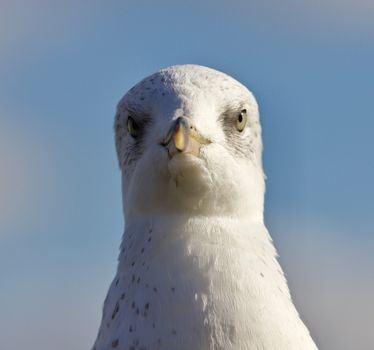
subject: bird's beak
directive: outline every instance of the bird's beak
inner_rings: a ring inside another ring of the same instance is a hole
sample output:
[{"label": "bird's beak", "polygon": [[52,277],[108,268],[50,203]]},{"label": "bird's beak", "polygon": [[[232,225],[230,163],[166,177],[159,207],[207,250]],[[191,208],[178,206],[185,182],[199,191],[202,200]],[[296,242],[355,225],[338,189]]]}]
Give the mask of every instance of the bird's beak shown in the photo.
[{"label": "bird's beak", "polygon": [[185,117],[179,117],[172,126],[164,139],[161,144],[167,148],[168,152],[171,157],[177,153],[188,153],[193,155],[198,156],[200,151],[201,146],[211,143],[211,141],[207,139],[200,134],[189,120]]}]

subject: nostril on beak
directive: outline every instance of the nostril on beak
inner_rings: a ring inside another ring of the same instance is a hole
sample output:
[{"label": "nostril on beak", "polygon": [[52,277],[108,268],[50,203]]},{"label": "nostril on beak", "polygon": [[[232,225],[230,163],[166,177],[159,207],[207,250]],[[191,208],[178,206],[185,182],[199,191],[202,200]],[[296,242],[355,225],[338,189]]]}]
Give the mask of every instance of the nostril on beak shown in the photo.
[{"label": "nostril on beak", "polygon": [[173,156],[178,153],[182,153],[191,154],[197,156],[200,154],[200,148],[211,143],[211,141],[200,134],[196,129],[194,125],[190,122],[188,118],[184,117],[178,117],[175,121],[170,128],[166,136],[160,144],[165,147],[170,157],[174,157]]},{"label": "nostril on beak", "polygon": [[[178,117],[172,125],[167,134],[160,144],[163,146],[175,148],[176,150],[180,152],[184,151],[187,147],[188,143],[188,136],[190,127],[188,121],[182,117]],[[172,140],[174,144],[170,145],[170,143]]]},{"label": "nostril on beak", "polygon": [[169,143],[172,137],[173,132],[173,128],[171,128],[168,132],[166,136],[161,142],[160,144],[163,146],[167,146]]}]

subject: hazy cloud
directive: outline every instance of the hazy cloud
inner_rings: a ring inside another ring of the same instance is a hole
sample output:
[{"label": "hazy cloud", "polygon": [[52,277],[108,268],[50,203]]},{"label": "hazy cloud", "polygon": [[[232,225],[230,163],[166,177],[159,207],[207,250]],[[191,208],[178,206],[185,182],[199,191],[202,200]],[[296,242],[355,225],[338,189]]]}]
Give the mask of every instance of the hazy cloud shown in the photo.
[{"label": "hazy cloud", "polygon": [[[1,112],[0,127],[0,236],[11,233],[18,232],[20,228],[31,228],[32,224],[40,219],[43,209],[43,202],[46,196],[49,182],[45,177],[43,169],[49,169],[48,157],[45,151],[48,147],[43,142],[36,132],[14,122],[7,112]],[[8,118],[3,118],[5,114]]]},{"label": "hazy cloud", "polygon": [[374,312],[374,306],[372,299],[374,292],[374,266],[372,254],[374,247],[374,240],[368,233],[356,232],[358,239],[356,244],[352,238],[352,233],[334,224],[321,222],[306,223],[296,222],[293,218],[286,217],[276,221],[272,226],[279,253],[281,262],[287,274],[292,294],[300,312],[321,349],[337,350],[370,349],[374,343],[374,335],[372,331],[372,319]]}]

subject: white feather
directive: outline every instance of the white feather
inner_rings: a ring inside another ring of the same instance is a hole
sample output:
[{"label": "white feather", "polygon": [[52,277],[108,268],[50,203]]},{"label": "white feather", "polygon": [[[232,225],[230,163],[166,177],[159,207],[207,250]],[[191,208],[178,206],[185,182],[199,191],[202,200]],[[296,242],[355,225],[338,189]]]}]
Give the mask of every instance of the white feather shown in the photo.
[{"label": "white feather", "polygon": [[[293,305],[284,275],[278,263],[271,239],[263,223],[264,178],[261,159],[262,146],[259,119],[256,101],[250,92],[238,82],[224,74],[204,67],[188,65],[170,67],[144,80],[131,90],[120,102],[116,121],[116,147],[122,171],[124,211],[126,227],[122,242],[117,274],[110,288],[105,302],[102,323],[94,346],[96,350],[120,349],[215,350],[308,350],[317,348]],[[170,159],[159,142],[169,129],[172,121],[182,115],[190,117],[198,131],[213,142],[202,148],[199,157],[181,154]],[[247,110],[251,122],[244,133],[237,136],[237,144],[254,151],[244,156],[232,149],[225,135],[219,117],[227,110],[243,109]],[[143,115],[152,120],[142,145],[142,152],[134,161],[125,163],[133,142],[122,128],[129,114],[129,106],[142,110]]]}]

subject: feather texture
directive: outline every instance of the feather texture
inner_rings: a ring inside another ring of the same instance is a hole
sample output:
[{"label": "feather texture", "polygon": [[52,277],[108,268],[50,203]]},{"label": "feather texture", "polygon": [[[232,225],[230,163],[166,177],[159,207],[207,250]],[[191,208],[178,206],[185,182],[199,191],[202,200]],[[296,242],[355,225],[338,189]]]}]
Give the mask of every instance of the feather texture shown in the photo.
[{"label": "feather texture", "polygon": [[[122,174],[124,213],[126,226],[121,246],[117,273],[111,285],[105,301],[101,325],[93,350],[121,349],[154,350],[158,349],[177,350],[307,350],[317,349],[294,306],[270,236],[263,223],[264,177],[261,160],[262,146],[258,109],[253,95],[241,84],[224,74],[204,67],[188,65],[170,67],[145,79],[126,94],[119,104],[116,119],[116,146]],[[175,119],[187,115],[193,126],[210,143],[201,146],[198,156],[181,153],[171,157],[161,143]],[[129,115],[143,127],[141,142],[127,133],[124,126]],[[244,109],[248,115],[249,124],[237,131],[235,127],[235,119]],[[135,110],[142,110],[137,116]]]}]

